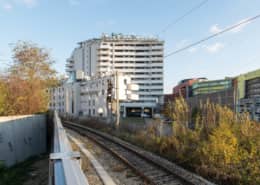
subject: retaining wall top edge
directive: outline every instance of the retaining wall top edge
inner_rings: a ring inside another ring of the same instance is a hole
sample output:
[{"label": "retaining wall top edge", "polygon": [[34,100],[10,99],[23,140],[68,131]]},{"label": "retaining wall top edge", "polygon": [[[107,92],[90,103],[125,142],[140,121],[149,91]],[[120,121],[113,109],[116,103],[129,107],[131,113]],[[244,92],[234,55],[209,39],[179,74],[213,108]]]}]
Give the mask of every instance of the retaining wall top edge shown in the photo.
[{"label": "retaining wall top edge", "polygon": [[31,117],[35,117],[45,115],[43,114],[32,114],[30,115],[26,115],[12,116],[0,116],[0,124],[7,121],[17,120]]}]

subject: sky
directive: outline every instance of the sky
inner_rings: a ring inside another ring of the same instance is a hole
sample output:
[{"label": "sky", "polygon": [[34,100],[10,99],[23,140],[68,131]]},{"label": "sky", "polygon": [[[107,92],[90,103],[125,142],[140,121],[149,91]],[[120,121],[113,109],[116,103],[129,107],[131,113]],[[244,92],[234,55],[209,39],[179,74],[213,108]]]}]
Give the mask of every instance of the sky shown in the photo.
[{"label": "sky", "polygon": [[[203,0],[0,0],[0,69],[4,69],[10,63],[12,54],[11,51],[13,44],[20,40],[31,41],[41,46],[49,49],[52,57],[56,62],[54,66],[59,73],[65,74],[65,62],[79,41],[85,40],[98,37],[103,33],[113,33],[134,34],[142,36],[155,36],[165,41],[165,55],[210,35],[216,33],[229,26],[233,25],[250,17],[260,14],[260,0],[209,0],[198,9],[187,16],[180,21],[173,25],[168,27],[168,25],[193,7],[201,3]],[[206,77],[211,80],[234,76],[260,68],[260,19],[256,20],[194,47],[166,58],[164,62],[164,93],[170,93],[175,85],[181,80],[187,78],[202,77]]]}]

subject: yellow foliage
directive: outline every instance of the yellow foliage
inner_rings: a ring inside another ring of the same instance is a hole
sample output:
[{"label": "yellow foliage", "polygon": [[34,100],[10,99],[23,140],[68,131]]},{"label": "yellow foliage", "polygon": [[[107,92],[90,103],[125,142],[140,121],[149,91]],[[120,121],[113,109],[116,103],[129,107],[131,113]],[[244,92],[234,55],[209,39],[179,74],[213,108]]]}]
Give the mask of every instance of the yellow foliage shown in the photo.
[{"label": "yellow foliage", "polygon": [[14,64],[9,67],[8,72],[5,76],[1,77],[1,79],[4,83],[4,91],[0,82],[0,115],[9,115],[30,114],[42,112],[46,111],[48,107],[48,97],[46,91],[47,88],[56,84],[56,72],[52,68],[53,61],[50,56],[47,50],[39,47],[35,44],[29,42],[25,42],[19,41],[15,46],[13,50]]},{"label": "yellow foliage", "polygon": [[[186,103],[182,98],[174,102],[174,107],[172,108],[174,117],[173,132],[173,136],[161,138],[160,147],[160,153],[179,163],[194,169],[203,176],[213,179],[221,184],[250,184],[255,185],[260,184],[260,124],[250,120],[248,115],[244,114],[240,115],[236,115],[233,111],[228,108],[213,104],[208,101],[204,104],[201,104],[194,114],[189,109]],[[192,122],[196,125],[191,128],[188,123]]]}]

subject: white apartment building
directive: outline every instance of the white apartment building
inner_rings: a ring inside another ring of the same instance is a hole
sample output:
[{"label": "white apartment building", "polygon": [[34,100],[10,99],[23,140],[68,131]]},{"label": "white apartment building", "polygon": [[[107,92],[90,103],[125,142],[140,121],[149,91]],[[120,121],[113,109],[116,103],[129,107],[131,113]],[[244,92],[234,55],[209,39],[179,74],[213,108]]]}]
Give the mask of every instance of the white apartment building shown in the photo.
[{"label": "white apartment building", "polygon": [[65,91],[64,86],[60,86],[52,88],[51,88],[46,91],[49,93],[50,100],[49,105],[49,109],[52,110],[56,110],[60,113],[65,113]]},{"label": "white apartment building", "polygon": [[68,113],[73,115],[73,114],[77,115],[77,114],[80,110],[80,100],[79,83],[77,82],[72,82],[68,83],[68,79],[64,78],[59,81],[59,85],[55,87],[49,88],[47,91],[49,95],[49,109],[51,110],[55,110],[59,113],[63,114]]},{"label": "white apartment building", "polygon": [[[49,110],[56,110],[62,114],[68,114],[74,116],[101,117],[108,117],[112,120],[116,113],[115,101],[116,97],[117,99],[116,90],[118,90],[118,96],[120,100],[132,99],[131,96],[135,95],[133,90],[129,90],[129,86],[131,83],[130,77],[120,74],[116,75],[97,75],[90,78],[78,79],[78,75],[75,81],[66,81],[66,83],[61,83],[60,86],[55,87],[48,89],[48,92],[50,97]],[[122,116],[126,116],[123,113],[122,111]],[[116,78],[118,82],[116,84]],[[107,90],[110,89],[110,92]]]},{"label": "white apartment building", "polygon": [[[112,117],[112,114],[115,114],[115,105],[116,93],[117,87],[118,91],[119,99],[127,99],[126,95],[127,93],[127,85],[130,84],[130,78],[121,74],[122,75],[119,74],[117,78],[118,78],[118,87],[116,85],[116,76],[113,75],[101,76],[100,75],[91,77],[91,79],[83,81],[80,84],[80,103],[81,109],[80,115],[86,116],[103,117]],[[110,84],[111,89],[111,93],[108,92],[109,86]],[[111,96],[110,101],[108,100],[109,96],[109,93]]]},{"label": "white apartment building", "polygon": [[100,75],[112,75],[117,71],[131,78],[131,83],[136,84],[140,87],[137,93],[139,96],[139,100],[131,101],[120,101],[121,110],[124,115],[133,116],[137,116],[143,113],[151,114],[162,99],[163,95],[163,60],[164,42],[155,38],[148,38],[133,36],[134,35],[129,36],[120,34],[113,34],[110,36],[104,35],[100,38],[87,40],[79,43],[78,47],[74,49],[71,56],[66,62],[67,72],[70,74],[71,80],[75,79],[76,71],[82,71],[84,75],[90,77]]}]

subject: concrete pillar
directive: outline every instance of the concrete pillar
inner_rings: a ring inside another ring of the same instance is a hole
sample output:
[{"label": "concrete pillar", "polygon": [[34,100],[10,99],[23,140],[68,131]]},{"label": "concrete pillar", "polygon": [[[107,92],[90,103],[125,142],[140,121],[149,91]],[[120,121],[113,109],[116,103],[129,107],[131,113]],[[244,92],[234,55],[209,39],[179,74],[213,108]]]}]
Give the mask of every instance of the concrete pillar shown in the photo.
[{"label": "concrete pillar", "polygon": [[126,116],[126,106],[124,106],[123,115],[124,119]]}]

